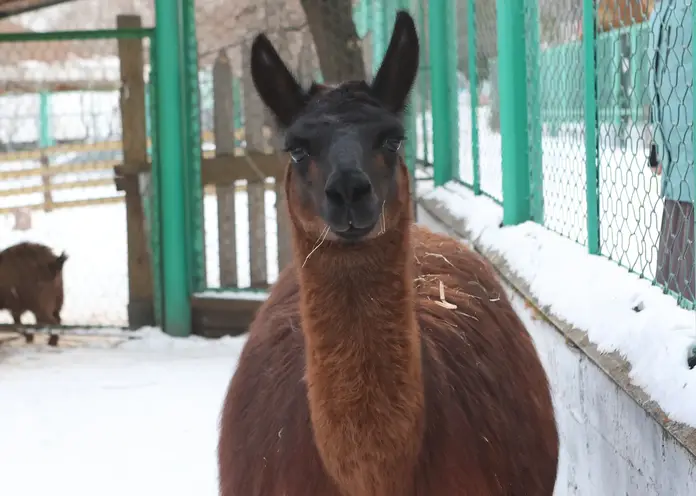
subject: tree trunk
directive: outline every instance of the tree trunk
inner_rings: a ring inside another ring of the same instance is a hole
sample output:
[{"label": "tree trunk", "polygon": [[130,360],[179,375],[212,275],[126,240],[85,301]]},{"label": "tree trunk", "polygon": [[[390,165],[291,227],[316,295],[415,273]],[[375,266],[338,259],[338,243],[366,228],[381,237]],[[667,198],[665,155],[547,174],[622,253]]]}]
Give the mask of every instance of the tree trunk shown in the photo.
[{"label": "tree trunk", "polygon": [[324,80],[329,83],[336,83],[348,80],[362,80],[366,78],[360,41],[352,17],[352,0],[301,0],[315,44],[317,55]]}]

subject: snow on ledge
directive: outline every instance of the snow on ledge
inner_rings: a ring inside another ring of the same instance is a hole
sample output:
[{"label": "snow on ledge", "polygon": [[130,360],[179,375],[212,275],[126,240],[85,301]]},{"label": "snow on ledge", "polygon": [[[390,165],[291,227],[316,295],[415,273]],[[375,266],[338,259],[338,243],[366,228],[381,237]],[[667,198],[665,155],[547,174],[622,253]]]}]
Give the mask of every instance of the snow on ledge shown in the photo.
[{"label": "snow on ledge", "polygon": [[[587,332],[588,338],[603,353],[616,352],[631,364],[630,380],[657,403],[672,420],[696,427],[696,369],[690,370],[687,365],[687,352],[696,340],[696,312],[680,308],[673,297],[666,295],[657,287],[605,258],[588,254],[586,248],[556,234],[533,222],[501,228],[502,208],[486,197],[476,196],[468,189],[456,183],[450,183],[424,196],[423,200],[434,200],[442,204],[453,218],[460,219],[476,243],[500,254],[515,274],[526,282],[540,305],[568,323]],[[643,306],[642,311],[634,311],[636,306]]]},{"label": "snow on ledge", "polygon": [[264,291],[245,291],[243,288],[238,290],[208,290],[196,293],[195,292],[195,297],[226,299],[261,301],[265,301],[268,296],[268,292]]}]

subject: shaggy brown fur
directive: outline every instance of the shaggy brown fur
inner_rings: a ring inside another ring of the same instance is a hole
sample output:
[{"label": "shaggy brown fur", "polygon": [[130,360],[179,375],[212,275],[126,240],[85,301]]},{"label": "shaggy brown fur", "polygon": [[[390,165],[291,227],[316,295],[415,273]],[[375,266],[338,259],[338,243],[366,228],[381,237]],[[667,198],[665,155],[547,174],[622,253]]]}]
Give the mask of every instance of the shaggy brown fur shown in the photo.
[{"label": "shaggy brown fur", "polygon": [[64,253],[57,256],[46,246],[40,244],[28,242],[23,242],[7,248],[0,253],[0,309],[6,309],[10,311],[14,320],[15,324],[21,324],[21,317],[24,312],[29,311],[34,313],[38,325],[57,325],[61,323],[60,314],[64,300],[62,270],[68,255]]},{"label": "shaggy brown fur", "polygon": [[[374,138],[369,129],[390,125],[390,118],[401,111],[417,67],[417,38],[412,19],[400,13],[383,65],[372,84],[352,83],[300,93],[267,40],[261,39],[252,50],[252,71],[257,88],[281,122],[291,126],[299,110],[298,124],[288,132],[294,163],[287,168],[285,188],[294,246],[294,265],[283,272],[256,317],[223,406],[218,458],[221,496],[551,496],[554,490],[558,457],[558,436],[548,381],[530,337],[512,307],[488,262],[457,241],[413,225],[408,170],[391,146],[394,138]],[[308,130],[314,133],[310,154],[294,142]],[[363,228],[360,235],[347,240],[343,232]],[[369,230],[354,224],[366,225],[371,218],[380,218]],[[303,113],[303,99],[317,99]],[[372,196],[356,189],[359,180]],[[345,226],[345,212],[354,219]]]},{"label": "shaggy brown fur", "polygon": [[[479,496],[488,495],[549,496],[553,494],[557,469],[558,437],[547,379],[527,330],[517,316],[487,261],[455,240],[411,224],[409,202],[401,195],[399,222],[383,235],[350,249],[328,240],[311,256],[302,270],[294,266],[284,270],[254,322],[224,404],[219,449],[221,496]],[[295,225],[296,261],[300,266],[316,242]],[[407,173],[402,165],[402,192],[406,191]],[[441,283],[449,305],[440,303]]]}]

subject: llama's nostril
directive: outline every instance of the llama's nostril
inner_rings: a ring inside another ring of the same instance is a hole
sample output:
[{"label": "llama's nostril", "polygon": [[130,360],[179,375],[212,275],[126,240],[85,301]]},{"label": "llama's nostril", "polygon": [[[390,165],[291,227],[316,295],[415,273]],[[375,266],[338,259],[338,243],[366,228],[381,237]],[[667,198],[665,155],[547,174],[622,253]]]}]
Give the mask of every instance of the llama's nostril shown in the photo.
[{"label": "llama's nostril", "polygon": [[334,187],[326,187],[325,193],[329,202],[337,206],[341,206],[346,202],[344,196],[340,190]]},{"label": "llama's nostril", "polygon": [[332,175],[325,188],[325,193],[329,202],[336,206],[344,206],[358,203],[370,195],[372,191],[372,187],[368,177],[362,171],[348,171],[340,173],[336,173]]},{"label": "llama's nostril", "polygon": [[352,190],[351,198],[351,202],[355,203],[360,201],[366,197],[370,195],[372,189],[369,180],[365,179],[365,180],[361,182],[354,184]]}]

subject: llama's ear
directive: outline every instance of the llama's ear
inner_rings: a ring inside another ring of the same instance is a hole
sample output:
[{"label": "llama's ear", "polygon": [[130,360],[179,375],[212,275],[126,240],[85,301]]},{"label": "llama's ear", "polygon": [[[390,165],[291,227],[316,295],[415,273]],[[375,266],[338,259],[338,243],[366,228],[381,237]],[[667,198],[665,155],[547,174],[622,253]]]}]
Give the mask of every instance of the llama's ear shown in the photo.
[{"label": "llama's ear", "polygon": [[282,60],[270,41],[264,34],[258,34],[251,47],[251,73],[253,82],[264,104],[272,111],[281,127],[288,127],[306,103],[307,99],[305,92]]},{"label": "llama's ear", "polygon": [[417,75],[419,60],[419,43],[418,36],[413,18],[405,11],[398,11],[393,32],[390,42],[382,63],[371,85],[372,91],[388,110],[398,113],[402,112],[405,108],[410,91]]}]

